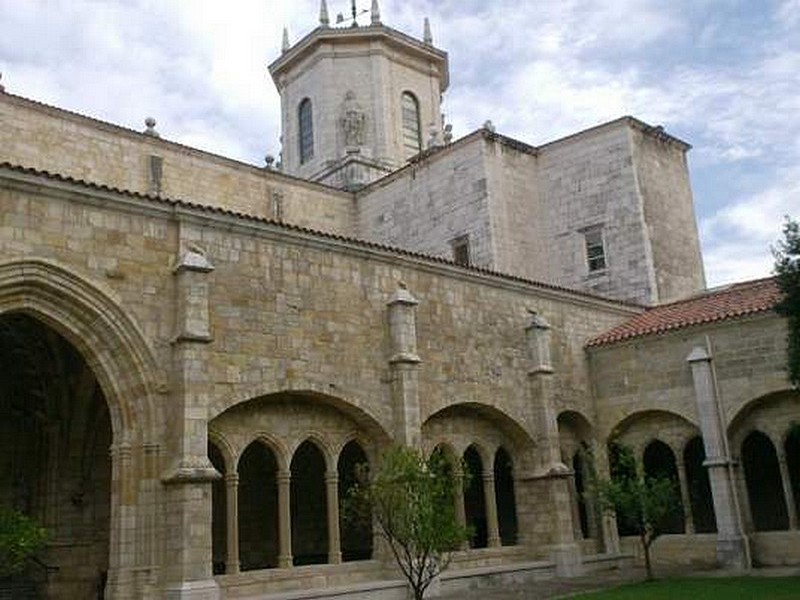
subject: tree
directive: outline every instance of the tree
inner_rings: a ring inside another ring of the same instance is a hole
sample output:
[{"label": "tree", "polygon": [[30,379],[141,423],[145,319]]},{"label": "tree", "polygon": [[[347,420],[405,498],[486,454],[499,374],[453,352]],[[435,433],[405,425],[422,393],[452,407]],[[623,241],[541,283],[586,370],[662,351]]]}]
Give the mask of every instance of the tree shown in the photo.
[{"label": "tree", "polygon": [[458,522],[454,499],[456,487],[451,468],[442,453],[436,451],[427,459],[417,450],[405,447],[394,447],[383,455],[377,471],[368,477],[364,474],[356,485],[348,491],[348,500],[345,511],[347,518],[356,519],[375,518],[380,536],[385,539],[401,571],[411,587],[415,600],[422,600],[426,590],[437,576],[449,566],[453,551],[469,538],[469,530]]},{"label": "tree", "polygon": [[33,520],[18,511],[5,507],[0,506],[0,577],[6,577],[14,574],[24,569],[26,562],[42,549],[47,537],[45,529],[36,524]]},{"label": "tree", "polygon": [[632,450],[628,446],[615,445],[611,447],[612,467],[612,477],[608,480],[603,480],[594,475],[591,488],[604,511],[614,513],[621,528],[635,533],[638,537],[644,553],[646,571],[648,580],[654,578],[651,561],[650,550],[652,545],[670,523],[671,519],[682,511],[680,496],[674,481],[666,477],[645,477],[638,472]]},{"label": "tree", "polygon": [[800,387],[800,224],[787,216],[783,229],[784,237],[773,250],[775,261],[774,270],[778,287],[783,294],[783,299],[774,306],[777,313],[788,318],[787,353],[787,366],[789,382],[795,387]]}]

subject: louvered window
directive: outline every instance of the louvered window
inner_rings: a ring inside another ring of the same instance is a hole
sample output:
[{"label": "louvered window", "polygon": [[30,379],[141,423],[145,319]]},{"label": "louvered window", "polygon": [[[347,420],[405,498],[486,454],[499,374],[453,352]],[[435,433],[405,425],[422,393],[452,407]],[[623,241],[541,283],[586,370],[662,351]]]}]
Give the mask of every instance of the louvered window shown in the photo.
[{"label": "louvered window", "polygon": [[304,164],[312,158],[314,153],[313,122],[312,105],[310,99],[306,98],[300,103],[299,110],[299,143],[300,163]]},{"label": "louvered window", "polygon": [[401,99],[402,127],[402,136],[405,155],[406,159],[410,158],[417,154],[421,151],[422,147],[419,104],[414,95],[408,92],[403,92]]}]

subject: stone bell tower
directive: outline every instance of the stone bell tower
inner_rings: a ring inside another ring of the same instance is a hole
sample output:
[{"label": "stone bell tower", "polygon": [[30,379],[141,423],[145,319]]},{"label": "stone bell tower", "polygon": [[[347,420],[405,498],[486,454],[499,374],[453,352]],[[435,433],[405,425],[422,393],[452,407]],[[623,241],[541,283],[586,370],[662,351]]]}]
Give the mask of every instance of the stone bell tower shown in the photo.
[{"label": "stone bell tower", "polygon": [[422,40],[418,40],[382,24],[377,0],[373,0],[369,13],[370,25],[358,25],[359,10],[355,0],[351,0],[350,17],[339,14],[333,27],[330,23],[326,1],[321,0],[319,26],[294,45],[290,45],[285,30],[282,54],[268,68],[281,97],[282,115],[282,168],[286,173],[346,189],[357,189],[403,165],[410,157],[442,140],[441,95],[448,86],[448,61],[446,53],[434,47],[427,19]]}]

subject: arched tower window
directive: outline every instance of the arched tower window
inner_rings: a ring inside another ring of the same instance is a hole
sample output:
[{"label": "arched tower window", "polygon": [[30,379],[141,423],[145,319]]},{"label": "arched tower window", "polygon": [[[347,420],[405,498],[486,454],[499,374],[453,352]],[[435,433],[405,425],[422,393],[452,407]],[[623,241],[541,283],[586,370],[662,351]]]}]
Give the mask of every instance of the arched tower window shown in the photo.
[{"label": "arched tower window", "polygon": [[313,119],[312,104],[310,98],[306,98],[300,102],[298,111],[299,131],[299,147],[300,163],[303,164],[310,160],[313,156],[314,152],[313,123]]},{"label": "arched tower window", "polygon": [[422,147],[419,103],[416,97],[410,92],[403,92],[401,99],[402,131],[402,137],[404,149],[404,155],[406,159],[410,158],[417,154],[421,151]]}]

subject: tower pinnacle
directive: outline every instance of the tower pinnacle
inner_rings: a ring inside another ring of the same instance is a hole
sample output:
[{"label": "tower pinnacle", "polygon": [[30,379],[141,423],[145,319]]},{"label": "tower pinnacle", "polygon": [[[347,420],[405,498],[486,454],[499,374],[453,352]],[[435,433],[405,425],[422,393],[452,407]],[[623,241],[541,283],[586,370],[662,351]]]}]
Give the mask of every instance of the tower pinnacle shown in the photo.
[{"label": "tower pinnacle", "polygon": [[290,46],[289,41],[288,28],[284,26],[283,30],[282,45],[282,52],[284,53],[288,51]]},{"label": "tower pinnacle", "polygon": [[433,41],[430,24],[428,17],[424,17],[424,22],[423,41],[425,44],[432,45]]},{"label": "tower pinnacle", "polygon": [[329,26],[330,21],[329,20],[328,10],[326,0],[321,0],[320,5],[319,17],[319,21],[321,26],[325,27]]},{"label": "tower pinnacle", "polygon": [[380,10],[378,0],[372,0],[371,11],[371,25],[380,25],[381,22],[380,17]]}]

